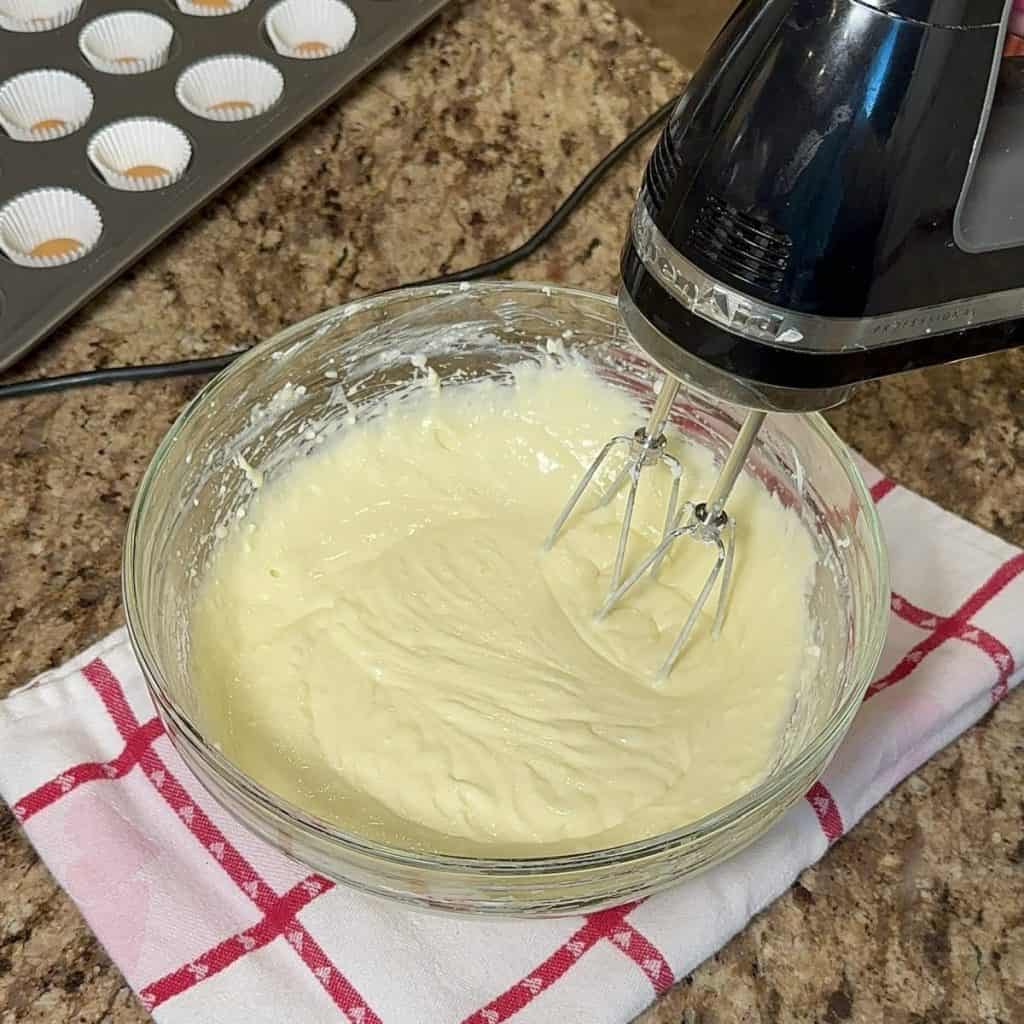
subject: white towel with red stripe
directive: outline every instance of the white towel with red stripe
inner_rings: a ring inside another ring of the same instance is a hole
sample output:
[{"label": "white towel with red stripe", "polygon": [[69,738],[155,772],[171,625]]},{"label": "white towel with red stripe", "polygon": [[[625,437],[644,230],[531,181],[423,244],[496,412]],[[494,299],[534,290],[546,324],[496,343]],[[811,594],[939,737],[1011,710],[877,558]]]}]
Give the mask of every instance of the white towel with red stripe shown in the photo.
[{"label": "white towel with red stripe", "polygon": [[878,677],[827,775],[769,833],[733,860],[664,894],[587,917],[522,922],[460,919],[416,912],[336,886],[267,847],[229,819],[191,776],[162,732],[123,630],[0,703],[0,792],[58,881],[67,890],[144,1005],[164,1024],[279,1024],[284,1021],[410,1024],[499,1023],[622,1024],[725,943],[897,783],[979,718],[1019,682],[1024,651],[1024,554],[865,468],[890,544],[895,592],[890,634]]}]

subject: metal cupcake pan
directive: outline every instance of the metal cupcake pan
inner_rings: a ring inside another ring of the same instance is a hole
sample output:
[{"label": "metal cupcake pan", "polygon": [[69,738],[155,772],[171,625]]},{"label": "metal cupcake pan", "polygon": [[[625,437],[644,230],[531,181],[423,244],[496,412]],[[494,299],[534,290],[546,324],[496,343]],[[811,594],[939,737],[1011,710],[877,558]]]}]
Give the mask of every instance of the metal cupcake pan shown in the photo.
[{"label": "metal cupcake pan", "polygon": [[[292,0],[193,0],[85,0],[74,16],[50,30],[0,28],[0,299],[0,370],[12,364],[235,178],[325,106],[445,6],[449,0],[345,0],[355,25],[333,7],[339,0],[310,0],[312,14]],[[55,113],[33,93],[62,85],[60,81],[28,81],[9,91],[5,108],[3,86],[19,75],[48,69],[74,76],[81,84]],[[120,41],[135,25],[147,31],[123,53]],[[152,15],[170,25],[174,33],[168,48]],[[121,12],[138,12],[147,17],[99,21]],[[18,5],[0,0],[0,8],[16,12]]]}]

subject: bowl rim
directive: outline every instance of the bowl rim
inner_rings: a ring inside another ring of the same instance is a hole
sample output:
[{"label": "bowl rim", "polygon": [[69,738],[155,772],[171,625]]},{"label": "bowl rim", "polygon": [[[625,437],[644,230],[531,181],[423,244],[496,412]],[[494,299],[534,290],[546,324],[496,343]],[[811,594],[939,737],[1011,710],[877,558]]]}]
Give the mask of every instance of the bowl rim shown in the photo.
[{"label": "bowl rim", "polygon": [[166,458],[186,424],[244,368],[289,344],[298,333],[314,336],[317,325],[391,304],[399,297],[421,303],[460,292],[558,295],[603,304],[618,318],[615,296],[543,282],[482,281],[469,284],[431,285],[391,289],[335,306],[298,321],[250,348],[204,385],[180,413],[161,440],[144,473],[131,508],[122,552],[121,585],[129,641],[159,715],[171,719],[218,781],[243,794],[271,819],[286,817],[289,826],[352,852],[400,867],[483,876],[522,874],[525,866],[532,875],[573,873],[615,867],[664,854],[671,848],[696,843],[778,801],[794,779],[819,762],[813,776],[819,777],[853,720],[878,666],[887,633],[891,595],[889,562],[877,507],[850,451],[820,413],[794,413],[806,420],[835,458],[855,492],[859,514],[864,516],[879,589],[875,614],[867,623],[861,645],[866,645],[863,676],[799,753],[751,790],[730,803],[679,828],[622,844],[582,853],[492,858],[409,849],[375,840],[342,829],[306,811],[245,774],[215,748],[172,695],[146,635],[134,570],[142,518],[147,508],[147,498]]}]

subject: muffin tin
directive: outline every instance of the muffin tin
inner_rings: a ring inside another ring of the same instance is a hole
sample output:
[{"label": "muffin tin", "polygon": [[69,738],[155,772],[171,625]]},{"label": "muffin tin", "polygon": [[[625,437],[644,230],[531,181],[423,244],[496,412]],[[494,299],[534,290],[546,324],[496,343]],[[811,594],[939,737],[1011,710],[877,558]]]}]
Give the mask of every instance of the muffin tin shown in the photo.
[{"label": "muffin tin", "polygon": [[448,0],[33,0],[0,0],[0,369],[10,365],[250,165],[286,137],[447,4]]}]

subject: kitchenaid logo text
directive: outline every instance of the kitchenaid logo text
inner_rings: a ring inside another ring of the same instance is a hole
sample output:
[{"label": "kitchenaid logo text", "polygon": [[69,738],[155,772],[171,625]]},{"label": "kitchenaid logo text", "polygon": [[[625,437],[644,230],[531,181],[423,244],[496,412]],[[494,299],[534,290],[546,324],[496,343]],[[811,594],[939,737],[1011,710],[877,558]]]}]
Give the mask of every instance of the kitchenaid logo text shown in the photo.
[{"label": "kitchenaid logo text", "polygon": [[794,343],[802,340],[803,334],[791,326],[787,327],[785,317],[750,304],[735,292],[715,284],[703,283],[682,277],[678,268],[662,255],[655,253],[655,268],[658,276],[687,308],[747,336],[769,341]]}]

